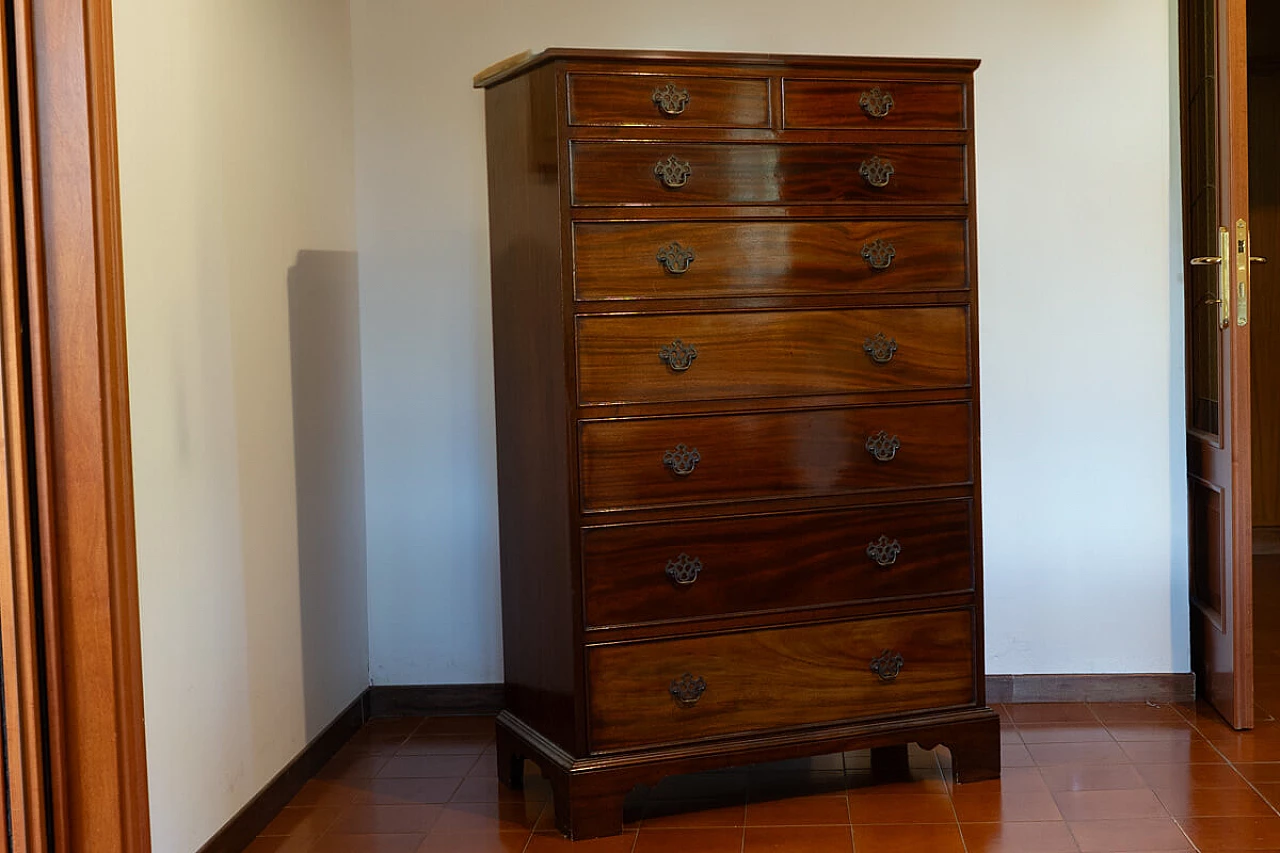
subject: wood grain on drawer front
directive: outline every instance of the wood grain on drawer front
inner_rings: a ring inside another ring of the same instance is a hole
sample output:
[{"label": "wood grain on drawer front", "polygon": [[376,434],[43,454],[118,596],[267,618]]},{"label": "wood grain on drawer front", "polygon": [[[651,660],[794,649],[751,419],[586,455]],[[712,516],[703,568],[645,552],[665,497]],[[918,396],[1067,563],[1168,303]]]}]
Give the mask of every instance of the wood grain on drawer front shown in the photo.
[{"label": "wood grain on drawer front", "polygon": [[[864,202],[952,205],[967,203],[965,149],[963,145],[825,144],[718,144],[574,142],[570,144],[572,201],[576,205],[786,204]],[[687,180],[679,188],[666,187],[654,168],[672,161],[689,166]],[[864,164],[873,165],[877,161],[894,169],[885,186],[875,187],[860,172]]]},{"label": "wood grain on drawer front", "polygon": [[[588,650],[591,745],[595,751],[673,742],[810,724],[829,723],[970,704],[974,701],[972,612],[967,609],[689,638],[595,647]],[[693,705],[683,706],[672,696],[671,685],[686,675],[705,681],[705,689]],[[871,668],[871,662],[885,653],[902,656],[901,672],[891,681],[882,680]]]},{"label": "wood grain on drawer front", "polygon": [[[581,502],[585,511],[684,505],[693,503],[836,495],[866,491],[962,484],[972,482],[971,408],[965,402],[731,414],[580,421]],[[892,459],[880,462],[865,445],[881,433],[900,444]],[[669,451],[674,464],[683,453],[686,463],[695,450],[699,459],[689,475],[678,476],[663,459]]]},{"label": "wood grain on drawer front", "polygon": [[968,289],[966,223],[962,221],[778,221],[759,222],[692,222],[575,223],[573,228],[575,293],[580,300],[904,292]]},{"label": "wood grain on drawer front", "polygon": [[576,321],[580,404],[680,401],[852,393],[870,391],[963,387],[969,383],[967,309],[961,305],[940,307],[728,312],[579,317]]},{"label": "wood grain on drawer front", "polygon": [[584,597],[589,627],[635,624],[969,591],[973,589],[973,526],[970,500],[855,508],[822,512],[621,525],[583,530]]},{"label": "wood grain on drawer front", "polygon": [[[845,129],[890,130],[905,129],[956,130],[965,128],[965,97],[963,84],[957,83],[927,83],[857,80],[788,78],[783,81],[784,101],[784,126],[793,129]],[[882,116],[873,115],[871,111],[882,111],[886,105],[889,110]],[[868,105],[865,109],[862,104],[865,95]],[[885,97],[892,98],[891,107]]]},{"label": "wood grain on drawer front", "polygon": [[[591,74],[568,74],[569,124],[581,126],[769,127],[770,123],[770,81],[766,78],[740,78]],[[669,93],[675,100],[665,101],[670,108],[682,111],[674,115],[662,109],[663,95]]]}]

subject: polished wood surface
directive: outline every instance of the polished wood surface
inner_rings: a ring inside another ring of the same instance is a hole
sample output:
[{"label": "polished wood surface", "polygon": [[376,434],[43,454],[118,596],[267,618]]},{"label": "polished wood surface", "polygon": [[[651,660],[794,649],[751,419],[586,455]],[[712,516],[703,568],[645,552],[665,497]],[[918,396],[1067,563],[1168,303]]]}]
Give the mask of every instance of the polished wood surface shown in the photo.
[{"label": "polished wood surface", "polygon": [[[584,421],[581,428],[582,507],[587,512],[644,507],[677,506],[700,503],[806,497],[968,483],[973,473],[971,454],[972,428],[969,405],[963,403],[842,408],[711,416]],[[692,474],[677,477],[663,462],[664,454],[682,444],[701,455]],[[880,461],[865,447],[866,440],[884,431],[902,445],[890,461]]]},{"label": "polished wood surface", "polygon": [[[857,80],[784,78],[784,127],[799,129],[824,129],[828,128],[882,130],[908,129],[949,130],[965,128],[965,88],[959,83],[917,83],[892,80],[861,79]],[[875,90],[892,97],[892,105],[884,116],[873,115],[861,106],[861,99]]]},{"label": "polished wood surface", "polygon": [[[682,522],[668,521],[586,528],[583,532],[583,579],[587,627],[689,621],[730,614],[775,614],[785,610],[862,601],[897,600],[973,590],[973,521],[971,501],[962,500],[761,516],[737,516]],[[701,566],[690,584],[675,583],[666,568],[684,556]],[[867,550],[884,537],[899,547],[888,566],[879,564]]]},{"label": "polished wood surface", "polygon": [[[650,642],[591,647],[588,657],[592,748],[597,751],[688,741],[703,737],[771,730],[789,726],[839,722],[924,709],[971,705],[975,700],[972,655],[972,611],[909,615]],[[670,685],[686,674],[705,680],[705,692],[688,707],[672,701]],[[887,682],[870,669],[872,662],[887,651],[903,658],[901,673]]]},{"label": "polished wood surface", "polygon": [[[577,319],[579,402],[584,404],[732,399],[850,393],[866,391],[962,387],[969,383],[967,311],[964,307],[590,316]],[[664,362],[659,353],[678,342],[680,346]],[[865,348],[888,360],[880,363]]]},{"label": "polished wood surface", "polygon": [[[574,142],[569,146],[572,166],[571,197],[574,205],[796,204],[842,202],[869,202],[915,204],[962,204],[968,201],[964,145],[845,144],[841,145],[803,144],[726,144]],[[654,173],[655,165],[672,157],[691,166],[691,173],[681,188],[667,188]],[[877,157],[892,164],[894,171],[885,187],[873,186],[860,172],[861,165]]]},{"label": "polished wood surface", "polygon": [[[1221,262],[1231,265],[1230,315],[1225,329],[1205,321],[1203,283],[1198,267],[1186,266],[1187,359],[1190,594],[1192,665],[1202,692],[1235,728],[1251,728],[1254,721],[1252,623],[1252,541],[1250,406],[1250,327],[1237,322],[1239,290],[1248,291],[1248,263],[1237,271],[1234,253]],[[1180,84],[1182,127],[1184,246],[1188,256],[1216,254],[1214,248],[1201,248],[1224,226],[1234,248],[1237,222],[1247,223],[1249,208],[1246,4],[1244,0],[1184,0],[1179,4]]]},{"label": "polished wood surface", "polygon": [[520,603],[502,608],[504,636],[525,638],[507,645],[504,654],[508,706],[565,749],[581,748],[583,738],[574,723],[579,648],[575,640],[575,610],[566,590],[571,587],[576,557],[574,541],[564,516],[572,507],[574,493],[564,436],[570,429],[567,413],[570,399],[563,382],[553,381],[566,362],[559,294],[561,282],[555,259],[560,225],[555,214],[559,192],[553,171],[557,156],[551,122],[521,107],[529,102],[549,106],[554,100],[555,78],[547,68],[486,92],[493,306],[494,367],[497,437],[501,579],[504,601]]},{"label": "polished wood surface", "polygon": [[[575,839],[619,832],[625,792],[671,773],[810,754],[834,747],[948,744],[961,779],[998,774],[999,728],[983,696],[975,257],[971,61],[778,58],[772,56],[551,50],[484,73],[488,133],[506,700],[498,731],[498,768],[509,786],[522,783],[522,755],[540,763],[553,789],[556,826]],[[675,643],[725,645],[721,672],[758,707],[708,700],[693,711],[709,727],[663,747],[671,735],[642,730],[645,717],[660,727],[679,704],[664,680],[655,703],[632,707],[616,685],[636,672],[629,663],[598,669],[615,654],[650,655]],[[942,612],[962,628],[905,632],[949,648],[912,656],[925,668],[870,697],[834,674],[849,661],[822,637],[853,637],[867,625],[922,625]],[[801,96],[799,120],[833,127],[784,127],[784,80],[833,82],[840,99],[854,81],[901,84],[895,124],[866,126]],[[773,639],[771,671],[786,668],[791,638],[822,686],[818,704],[794,718],[778,690],[767,691],[750,650]],[[591,738],[599,725],[621,727],[607,754]],[[959,117],[943,103],[959,92]]]},{"label": "polished wood surface", "polygon": [[[1280,527],[1280,392],[1280,284],[1280,163],[1274,154],[1280,145],[1280,68],[1270,73],[1254,73],[1251,53],[1248,97],[1250,156],[1250,205],[1251,254],[1269,258],[1269,264],[1253,265],[1251,281],[1251,447],[1252,451],[1253,527]],[[1280,25],[1272,24],[1271,33],[1280,32]],[[1250,8],[1251,37],[1254,10]]]},{"label": "polished wood surface", "polygon": [[[578,300],[604,300],[874,293],[918,293],[967,289],[966,223],[962,220],[850,221],[810,221],[792,219],[767,222],[708,222],[686,221],[638,222],[578,222],[573,225],[574,292]],[[683,273],[669,272],[657,254],[673,243],[695,254]],[[862,251],[871,250],[877,240],[894,250],[886,269],[874,268]]]},{"label": "polished wood surface", "polygon": [[[771,120],[770,80],[766,78],[701,77],[606,74],[570,74],[566,77],[570,125],[601,126],[768,127]],[[677,94],[687,94],[687,103],[672,105],[682,111],[674,115],[664,112],[654,98],[654,92],[671,85]]]}]

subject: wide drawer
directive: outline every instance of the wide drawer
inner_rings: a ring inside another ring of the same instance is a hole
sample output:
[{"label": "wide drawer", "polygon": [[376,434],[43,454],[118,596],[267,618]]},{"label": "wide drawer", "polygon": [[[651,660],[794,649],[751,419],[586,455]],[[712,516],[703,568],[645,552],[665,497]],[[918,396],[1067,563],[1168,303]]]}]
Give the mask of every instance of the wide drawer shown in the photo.
[{"label": "wide drawer", "polygon": [[965,94],[963,84],[864,80],[786,78],[783,83],[784,101],[784,126],[791,129],[884,129],[957,130],[966,127]]},{"label": "wide drawer", "polygon": [[683,401],[850,393],[871,391],[962,387],[969,383],[967,311],[963,306],[940,307],[765,311],[579,317],[576,321],[579,395],[580,404]]},{"label": "wide drawer", "polygon": [[967,403],[922,404],[648,418],[585,420],[580,422],[581,504],[586,512],[730,501],[825,496],[906,488],[966,484],[972,481],[971,406]]},{"label": "wide drawer", "polygon": [[963,220],[883,221],[789,221],[574,223],[573,230],[575,296],[581,300],[905,292],[968,289],[966,224]]},{"label": "wide drawer", "polygon": [[963,145],[819,144],[715,144],[573,142],[570,147],[572,200],[574,205],[792,204],[862,202],[936,204],[964,204],[967,200],[965,149]]},{"label": "wide drawer", "polygon": [[582,551],[586,624],[590,627],[637,624],[971,591],[973,587],[973,525],[971,500],[957,500],[804,513],[584,528]]},{"label": "wide drawer", "polygon": [[589,700],[592,750],[601,751],[798,726],[859,720],[884,715],[973,704],[973,613],[967,609],[670,640],[592,647],[588,651]]},{"label": "wide drawer", "polygon": [[766,78],[747,78],[589,74],[575,74],[567,76],[569,124],[579,126],[678,126],[701,127],[768,127],[770,123],[770,81]]}]

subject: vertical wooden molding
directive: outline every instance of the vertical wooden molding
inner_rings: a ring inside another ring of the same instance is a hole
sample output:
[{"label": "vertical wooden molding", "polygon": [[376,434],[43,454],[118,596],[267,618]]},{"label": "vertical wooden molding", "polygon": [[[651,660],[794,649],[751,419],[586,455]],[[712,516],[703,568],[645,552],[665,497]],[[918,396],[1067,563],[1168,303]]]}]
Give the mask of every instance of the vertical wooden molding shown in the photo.
[{"label": "vertical wooden molding", "polygon": [[110,0],[15,0],[20,43],[19,81],[29,94],[27,148],[24,154],[24,188],[33,200],[28,210],[28,283],[36,496],[46,625],[52,798],[56,849],[100,853],[147,853],[150,849],[142,696],[115,123]]}]

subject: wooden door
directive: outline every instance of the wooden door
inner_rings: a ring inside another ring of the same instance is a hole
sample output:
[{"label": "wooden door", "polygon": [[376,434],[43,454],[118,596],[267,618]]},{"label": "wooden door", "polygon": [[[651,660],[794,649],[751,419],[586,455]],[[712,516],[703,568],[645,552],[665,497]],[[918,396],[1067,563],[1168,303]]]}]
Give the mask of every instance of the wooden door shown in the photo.
[{"label": "wooden door", "polygon": [[1248,134],[1245,0],[1182,0],[1179,7],[1182,140],[1185,289],[1191,632],[1192,660],[1201,692],[1234,728],[1253,726],[1252,571],[1250,420],[1248,181]]}]

